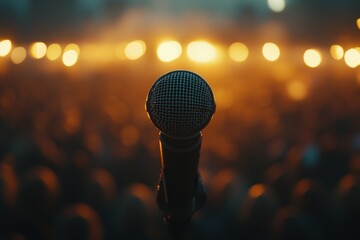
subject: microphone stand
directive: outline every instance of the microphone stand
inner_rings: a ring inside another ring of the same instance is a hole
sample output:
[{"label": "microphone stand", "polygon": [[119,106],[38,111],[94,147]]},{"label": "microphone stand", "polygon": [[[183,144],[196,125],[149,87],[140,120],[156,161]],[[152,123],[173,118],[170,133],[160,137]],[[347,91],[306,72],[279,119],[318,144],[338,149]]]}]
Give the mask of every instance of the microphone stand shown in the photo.
[{"label": "microphone stand", "polygon": [[198,166],[202,139],[201,132],[194,137],[183,139],[173,138],[161,133],[159,142],[161,158],[161,170],[159,182],[157,186],[157,192],[156,201],[160,210],[164,212],[164,219],[169,231],[175,240],[179,240],[183,238],[186,232],[188,226],[194,213],[201,209],[205,205],[206,199],[206,195],[205,190],[198,172]]}]

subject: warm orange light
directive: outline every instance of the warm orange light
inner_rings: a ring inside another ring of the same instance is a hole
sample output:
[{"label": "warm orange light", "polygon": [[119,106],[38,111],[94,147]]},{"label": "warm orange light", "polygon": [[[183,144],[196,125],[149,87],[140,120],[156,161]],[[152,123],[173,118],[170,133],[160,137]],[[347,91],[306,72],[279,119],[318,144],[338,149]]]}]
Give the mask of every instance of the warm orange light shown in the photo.
[{"label": "warm orange light", "polygon": [[126,146],[130,146],[129,147],[134,145],[138,142],[139,136],[139,131],[133,126],[127,125],[129,126],[126,126],[121,130],[120,135],[122,143]]},{"label": "warm orange light", "polygon": [[240,42],[236,42],[232,44],[231,44],[228,51],[231,59],[237,62],[242,62],[246,60],[249,54],[249,51],[246,45]]},{"label": "warm orange light", "polygon": [[337,60],[338,60],[342,59],[344,55],[344,51],[342,47],[339,45],[332,45],[330,48],[330,52],[333,58]]},{"label": "warm orange light", "polygon": [[360,18],[358,18],[356,22],[357,22],[357,26],[360,30]]},{"label": "warm orange light", "polygon": [[36,59],[40,59],[44,57],[46,53],[47,49],[47,47],[45,43],[41,42],[36,42],[31,45],[30,50],[32,57]]},{"label": "warm orange light", "polygon": [[175,41],[165,41],[160,44],[157,49],[157,55],[160,60],[164,62],[170,62],[179,58],[182,52],[182,48],[179,42]]},{"label": "warm orange light", "polygon": [[127,44],[125,48],[125,55],[128,59],[133,60],[139,59],[141,57],[145,54],[146,48],[145,42],[144,42],[140,40],[136,40]]},{"label": "warm orange light", "polygon": [[5,40],[0,41],[0,57],[4,57],[10,53],[12,46],[12,44],[10,40],[7,39]]},{"label": "warm orange light", "polygon": [[263,45],[262,52],[265,59],[269,61],[276,61],[280,56],[280,50],[278,46],[274,43],[268,42]]},{"label": "warm orange light", "polygon": [[300,101],[304,99],[307,95],[307,89],[305,85],[302,81],[298,80],[293,80],[288,83],[286,87],[287,87],[287,92],[288,94],[292,99],[296,101]]},{"label": "warm orange light", "polygon": [[190,59],[195,62],[202,63],[211,62],[217,59],[217,53],[216,49],[213,45],[206,41],[194,41],[190,43],[189,43],[187,47],[187,54]]},{"label": "warm orange light", "polygon": [[71,50],[77,51],[76,52],[79,56],[80,52],[80,48],[77,44],[73,43],[68,44],[64,49],[64,52]]},{"label": "warm orange light", "polygon": [[252,186],[249,190],[249,196],[253,198],[257,198],[264,194],[265,190],[265,188],[263,184],[256,184]]},{"label": "warm orange light", "polygon": [[54,43],[50,45],[49,45],[47,49],[46,56],[49,60],[53,61],[59,58],[61,54],[61,46],[59,44],[55,43]]},{"label": "warm orange light", "polygon": [[315,68],[320,65],[322,61],[322,57],[319,51],[315,49],[309,49],[305,51],[303,57],[304,63],[308,66],[312,68]]},{"label": "warm orange light", "polygon": [[14,48],[11,54],[11,59],[14,64],[19,64],[25,60],[26,56],[26,51],[24,47],[18,47]]},{"label": "warm orange light", "polygon": [[268,7],[274,12],[280,12],[284,10],[285,8],[285,4],[286,6],[285,0],[267,0]]},{"label": "warm orange light", "polygon": [[78,52],[77,54],[76,50],[68,50],[66,51],[65,51],[62,57],[63,64],[68,67],[74,66],[78,59]]},{"label": "warm orange light", "polygon": [[356,48],[351,48],[345,52],[344,58],[346,65],[350,67],[351,68],[356,68],[360,63],[360,54],[359,50],[355,49]]}]

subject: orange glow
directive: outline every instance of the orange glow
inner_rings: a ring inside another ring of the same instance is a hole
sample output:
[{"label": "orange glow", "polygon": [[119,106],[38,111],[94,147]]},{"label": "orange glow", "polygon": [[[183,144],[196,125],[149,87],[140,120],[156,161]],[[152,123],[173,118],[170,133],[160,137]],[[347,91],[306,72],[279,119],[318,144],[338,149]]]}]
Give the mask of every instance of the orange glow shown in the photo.
[{"label": "orange glow", "polygon": [[353,48],[351,48],[345,52],[344,58],[346,65],[350,67],[351,68],[356,68],[360,63],[360,53],[357,49]]},{"label": "orange glow", "polygon": [[298,80],[294,80],[290,82],[289,82],[286,87],[287,87],[287,91],[289,95],[293,100],[300,101],[304,99],[307,95],[307,89],[305,85],[302,81]]},{"label": "orange glow", "polygon": [[335,60],[339,60],[343,58],[344,54],[344,52],[343,48],[339,45],[332,45],[330,49],[330,52],[332,56]]},{"label": "orange glow", "polygon": [[357,22],[357,26],[359,30],[360,28],[360,18],[358,18],[356,22]]},{"label": "orange glow", "polygon": [[322,57],[319,51],[315,49],[309,49],[305,51],[303,56],[304,62],[306,65],[312,68],[315,68],[319,66],[320,65],[322,61]]},{"label": "orange glow", "polygon": [[190,43],[189,43],[187,47],[187,54],[190,59],[195,62],[202,63],[211,62],[217,59],[217,53],[216,49],[213,45],[208,42],[204,41],[194,41]]},{"label": "orange glow", "polygon": [[68,67],[74,66],[78,59],[78,53],[74,50],[68,50],[66,51],[65,51],[62,57],[63,64]]},{"label": "orange glow", "polygon": [[123,144],[130,147],[130,146],[134,146],[138,141],[139,137],[139,133],[138,129],[133,126],[128,125],[123,128],[120,133],[121,140]]},{"label": "orange glow", "polygon": [[53,61],[57,59],[61,56],[61,46],[58,44],[54,43],[50,45],[49,45],[46,53],[46,57],[50,60]]},{"label": "orange glow", "polygon": [[4,57],[10,53],[12,46],[12,44],[10,40],[6,39],[7,40],[2,40],[0,43],[0,57]]},{"label": "orange glow", "polygon": [[269,61],[276,61],[280,56],[280,51],[279,47],[275,44],[270,42],[263,44],[262,52],[265,59]]},{"label": "orange glow", "polygon": [[145,42],[144,42],[140,40],[136,40],[127,44],[125,48],[125,55],[128,59],[132,60],[136,60],[143,56],[145,54],[146,48]]},{"label": "orange glow", "polygon": [[26,56],[26,51],[24,47],[18,47],[14,48],[11,54],[11,59],[14,64],[19,64],[25,60]]},{"label": "orange glow", "polygon": [[105,44],[87,44],[83,45],[82,50],[82,59],[84,59],[88,61],[92,61],[98,63],[102,62],[105,63],[110,61],[114,59],[116,52],[114,55],[114,47],[113,45],[104,43]]},{"label": "orange glow", "polygon": [[160,60],[164,62],[170,62],[179,58],[182,52],[182,48],[179,42],[175,41],[165,41],[160,44],[157,49],[157,55]]},{"label": "orange glow", "polygon": [[263,184],[256,184],[254,185],[250,188],[248,193],[251,198],[257,198],[264,194],[265,190],[265,188]]},{"label": "orange glow", "polygon": [[77,54],[78,56],[80,53],[80,48],[77,44],[73,43],[68,44],[64,49],[64,52],[71,50],[74,50]]},{"label": "orange glow", "polygon": [[242,43],[238,42],[234,42],[236,43],[231,44],[228,51],[231,58],[233,60],[237,62],[242,62],[246,60],[249,54],[249,51],[246,45]]},{"label": "orange glow", "polygon": [[46,55],[47,47],[45,43],[41,42],[36,42],[31,45],[30,50],[32,57],[36,59],[40,59],[42,58]]}]

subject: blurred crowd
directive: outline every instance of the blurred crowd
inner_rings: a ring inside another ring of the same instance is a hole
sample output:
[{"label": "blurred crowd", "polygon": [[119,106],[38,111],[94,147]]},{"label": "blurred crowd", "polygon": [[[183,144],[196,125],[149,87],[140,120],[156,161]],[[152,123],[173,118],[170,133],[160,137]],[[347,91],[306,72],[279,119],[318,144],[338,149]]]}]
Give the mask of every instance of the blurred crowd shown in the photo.
[{"label": "blurred crowd", "polygon": [[[155,202],[155,188],[160,170],[158,143],[158,132],[147,118],[144,108],[146,92],[161,71],[143,71],[127,66],[112,66],[89,73],[63,70],[44,71],[39,66],[25,65],[10,66],[0,74],[0,239],[26,240],[31,239],[88,240],[137,239],[171,239]],[[213,120],[203,132],[203,145],[199,170],[207,190],[208,200],[206,206],[194,216],[185,239],[357,239],[360,233],[360,87],[352,75],[338,77],[330,71],[320,70],[308,80],[306,96],[300,100],[291,99],[286,90],[286,80],[278,81],[265,71],[261,72],[254,68],[235,68],[225,74],[221,71],[214,75],[205,70],[199,70],[213,87],[218,107]]]}]

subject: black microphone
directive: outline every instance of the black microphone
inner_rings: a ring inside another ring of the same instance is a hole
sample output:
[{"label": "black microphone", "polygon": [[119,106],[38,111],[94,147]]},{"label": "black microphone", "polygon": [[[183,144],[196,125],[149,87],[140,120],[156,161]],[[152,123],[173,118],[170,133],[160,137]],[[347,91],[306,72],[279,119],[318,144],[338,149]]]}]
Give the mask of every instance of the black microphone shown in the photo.
[{"label": "black microphone", "polygon": [[149,117],[153,123],[160,131],[160,138],[159,142],[162,168],[159,182],[157,188],[157,195],[156,199],[158,206],[164,213],[164,219],[175,239],[181,239],[194,213],[203,207],[206,201],[206,194],[198,171],[198,167],[202,138],[201,131],[210,121],[215,111],[216,107],[213,93],[210,87],[204,79],[198,75],[189,71],[181,70],[177,70],[168,73],[160,77],[152,86],[148,94],[146,101],[146,110]]}]

